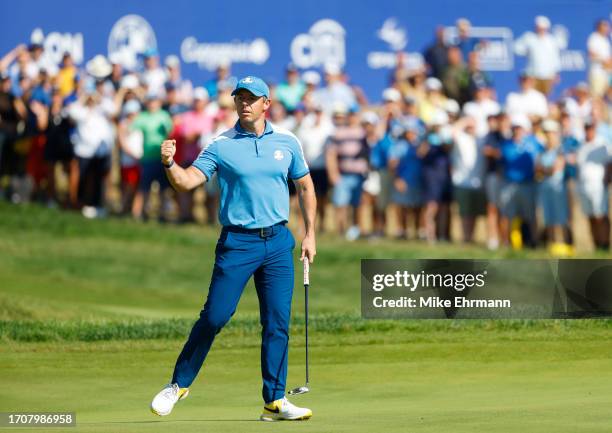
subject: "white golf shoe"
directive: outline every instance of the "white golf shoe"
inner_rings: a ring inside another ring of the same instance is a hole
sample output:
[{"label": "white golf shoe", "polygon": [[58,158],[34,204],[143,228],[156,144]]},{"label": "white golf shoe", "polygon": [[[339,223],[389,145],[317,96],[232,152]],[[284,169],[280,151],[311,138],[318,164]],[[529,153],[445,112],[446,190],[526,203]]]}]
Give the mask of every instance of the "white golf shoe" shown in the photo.
[{"label": "white golf shoe", "polygon": [[180,400],[182,400],[188,396],[189,392],[189,388],[181,388],[176,384],[169,384],[156,395],[151,403],[150,410],[155,414],[161,416],[165,416],[170,414],[175,404]]},{"label": "white golf shoe", "polygon": [[265,421],[281,421],[285,420],[290,421],[307,420],[312,417],[312,411],[307,408],[301,408],[296,406],[291,403],[284,397],[282,399],[276,400],[265,405],[263,412],[260,417],[260,420]]}]

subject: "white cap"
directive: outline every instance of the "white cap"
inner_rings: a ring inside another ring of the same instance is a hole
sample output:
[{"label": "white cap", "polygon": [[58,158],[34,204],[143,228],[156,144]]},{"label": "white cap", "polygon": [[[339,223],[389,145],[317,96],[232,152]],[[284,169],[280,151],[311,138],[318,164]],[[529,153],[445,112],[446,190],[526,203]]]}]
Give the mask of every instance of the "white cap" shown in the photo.
[{"label": "white cap", "polygon": [[468,27],[472,26],[471,25],[470,21],[466,18],[462,17],[462,18],[457,19],[456,24],[457,27],[461,27],[463,26]]},{"label": "white cap", "polygon": [[426,79],[425,84],[426,89],[429,90],[439,91],[442,90],[442,83],[438,78],[432,77],[430,77]]},{"label": "white cap", "polygon": [[109,60],[111,64],[112,65],[121,64],[121,55],[118,53],[120,52],[114,52],[109,55]]},{"label": "white cap", "polygon": [[165,59],[165,64],[168,68],[172,68],[177,67],[180,65],[180,59],[175,55],[168,55]]},{"label": "white cap", "polygon": [[120,83],[120,87],[128,89],[133,90],[139,87],[140,84],[137,76],[133,74],[129,74],[127,75],[126,75],[122,78]]},{"label": "white cap", "polygon": [[543,123],[542,121],[542,127],[543,131],[548,132],[558,132],[560,129],[558,122],[554,120],[550,119],[546,119]]},{"label": "white cap", "polygon": [[514,127],[520,127],[528,131],[531,129],[531,123],[526,115],[522,114],[516,114],[511,117],[511,126]]},{"label": "white cap", "polygon": [[444,108],[447,113],[455,115],[459,113],[460,111],[460,107],[457,101],[450,98],[446,100],[444,104]]},{"label": "white cap", "polygon": [[536,28],[537,27],[542,28],[549,29],[551,25],[550,21],[546,16],[540,15],[541,16],[536,16],[535,21]]},{"label": "white cap", "polygon": [[209,94],[205,88],[203,87],[196,87],[193,92],[193,99],[196,100],[208,100],[209,98]]},{"label": "white cap", "polygon": [[430,123],[431,126],[442,126],[448,124],[449,120],[449,118],[446,112],[441,110],[436,110],[433,114]]},{"label": "white cap", "polygon": [[341,69],[339,65],[335,63],[329,63],[325,64],[324,69],[325,74],[332,75],[338,75],[341,73]]},{"label": "white cap", "polygon": [[126,116],[130,114],[137,113],[141,111],[141,107],[139,102],[134,99],[132,99],[127,101],[123,107],[123,108],[122,112],[124,116]]},{"label": "white cap", "polygon": [[348,114],[348,108],[345,103],[339,102],[335,102],[333,105],[332,110],[333,114],[337,114],[344,115]]},{"label": "white cap", "polygon": [[98,79],[107,77],[111,73],[112,69],[111,65],[108,61],[105,56],[101,55],[97,55],[86,64],[86,69],[87,73],[93,77]]},{"label": "white cap", "polygon": [[397,89],[393,88],[386,88],[382,93],[382,97],[383,101],[388,102],[399,102],[401,99],[401,94]]},{"label": "white cap", "polygon": [[315,71],[309,70],[311,71],[305,71],[302,75],[302,79],[305,83],[317,86],[321,81],[321,77],[319,73]]},{"label": "white cap", "polygon": [[362,122],[374,125],[378,124],[378,123],[380,119],[378,115],[375,112],[371,111],[367,111],[362,114]]}]

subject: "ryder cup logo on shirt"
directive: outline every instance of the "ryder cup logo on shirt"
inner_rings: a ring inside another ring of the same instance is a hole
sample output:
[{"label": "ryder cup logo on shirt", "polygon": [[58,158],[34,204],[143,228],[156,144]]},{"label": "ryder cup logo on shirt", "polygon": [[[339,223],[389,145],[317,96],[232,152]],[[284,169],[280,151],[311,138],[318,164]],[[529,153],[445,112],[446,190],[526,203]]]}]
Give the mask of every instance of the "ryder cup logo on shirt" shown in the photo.
[{"label": "ryder cup logo on shirt", "polygon": [[118,59],[122,66],[130,70],[136,69],[138,65],[138,56],[150,49],[157,49],[157,45],[155,33],[149,23],[142,17],[138,15],[126,15],[118,20],[111,29],[108,42],[108,54]]},{"label": "ryder cup logo on shirt", "polygon": [[280,150],[275,150],[274,155],[274,159],[278,160],[279,161],[283,159],[284,157],[284,153]]}]

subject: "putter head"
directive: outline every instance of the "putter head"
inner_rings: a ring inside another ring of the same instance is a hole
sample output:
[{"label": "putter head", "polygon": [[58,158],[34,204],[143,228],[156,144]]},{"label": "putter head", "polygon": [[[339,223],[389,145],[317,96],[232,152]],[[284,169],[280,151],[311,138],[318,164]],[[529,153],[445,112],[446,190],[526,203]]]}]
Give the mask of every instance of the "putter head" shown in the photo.
[{"label": "putter head", "polygon": [[291,390],[289,392],[290,395],[297,395],[304,394],[310,392],[309,387],[305,386],[300,386],[302,387],[298,387]]}]

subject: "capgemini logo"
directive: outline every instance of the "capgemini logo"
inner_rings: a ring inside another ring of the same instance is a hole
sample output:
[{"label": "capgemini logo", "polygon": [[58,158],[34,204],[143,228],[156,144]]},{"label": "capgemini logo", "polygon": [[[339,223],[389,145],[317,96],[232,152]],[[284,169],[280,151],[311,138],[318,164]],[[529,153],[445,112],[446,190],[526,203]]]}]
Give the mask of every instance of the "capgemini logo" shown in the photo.
[{"label": "capgemini logo", "polygon": [[346,61],[345,50],[345,29],[337,22],[331,19],[323,19],[314,23],[310,28],[308,33],[298,34],[291,43],[290,52],[292,61],[298,68],[306,68],[322,66],[332,64],[343,67]]},{"label": "capgemini logo", "polygon": [[118,59],[121,65],[130,70],[134,70],[138,65],[138,55],[142,54],[149,49],[157,49],[157,44],[155,34],[149,23],[142,17],[138,15],[128,15],[119,19],[112,28],[109,36],[108,47],[108,54]]},{"label": "capgemini logo", "polygon": [[189,36],[182,41],[180,49],[181,55],[184,62],[189,63],[197,63],[200,68],[212,70],[223,64],[246,63],[250,63],[258,65],[264,64],[268,59],[270,55],[270,49],[266,40],[262,38],[257,38],[251,41],[242,41],[236,40],[229,42],[199,42],[194,36]]}]

